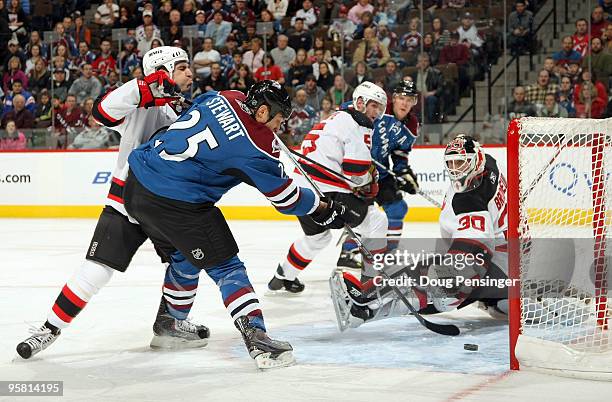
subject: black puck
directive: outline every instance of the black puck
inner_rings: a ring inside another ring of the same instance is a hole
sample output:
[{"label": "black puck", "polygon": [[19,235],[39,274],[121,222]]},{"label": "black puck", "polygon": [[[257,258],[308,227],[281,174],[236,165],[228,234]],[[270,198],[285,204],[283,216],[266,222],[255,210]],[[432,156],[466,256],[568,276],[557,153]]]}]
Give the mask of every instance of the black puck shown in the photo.
[{"label": "black puck", "polygon": [[464,349],[470,351],[478,351],[478,347],[479,348],[477,344],[464,344]]}]

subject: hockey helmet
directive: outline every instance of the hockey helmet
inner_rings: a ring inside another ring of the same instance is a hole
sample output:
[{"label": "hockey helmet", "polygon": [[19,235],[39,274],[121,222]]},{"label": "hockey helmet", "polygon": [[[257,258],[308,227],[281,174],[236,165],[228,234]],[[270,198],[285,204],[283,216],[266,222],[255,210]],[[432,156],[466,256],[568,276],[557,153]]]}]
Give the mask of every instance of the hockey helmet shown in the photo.
[{"label": "hockey helmet", "polygon": [[189,62],[189,57],[186,51],[179,47],[167,46],[162,46],[150,50],[144,55],[142,63],[143,65],[143,71],[145,76],[153,73],[163,66],[167,70],[169,74],[173,74],[175,66],[179,62]]},{"label": "hockey helmet", "polygon": [[393,90],[393,95],[402,95],[407,96],[414,97],[418,96],[418,92],[416,88],[416,84],[412,81],[408,80],[404,80],[399,83],[396,86]]},{"label": "hockey helmet", "polygon": [[282,85],[275,81],[269,80],[263,80],[254,84],[249,90],[244,103],[253,115],[261,105],[267,105],[270,109],[269,120],[272,120],[280,112],[285,119],[289,118],[292,112],[291,100],[287,92]]},{"label": "hockey helmet", "polygon": [[485,166],[485,154],[480,145],[473,137],[464,134],[460,134],[448,143],[444,155],[445,168],[449,176],[455,191],[460,193],[469,191],[478,187],[481,183]]},{"label": "hockey helmet", "polygon": [[[359,98],[363,99],[366,105],[369,101],[373,101],[381,105],[382,114],[385,110],[387,106],[387,96],[385,91],[380,87],[372,82],[364,81],[360,85],[356,87],[353,93],[353,106],[357,109],[356,105]],[[361,109],[360,112],[364,112]]]}]

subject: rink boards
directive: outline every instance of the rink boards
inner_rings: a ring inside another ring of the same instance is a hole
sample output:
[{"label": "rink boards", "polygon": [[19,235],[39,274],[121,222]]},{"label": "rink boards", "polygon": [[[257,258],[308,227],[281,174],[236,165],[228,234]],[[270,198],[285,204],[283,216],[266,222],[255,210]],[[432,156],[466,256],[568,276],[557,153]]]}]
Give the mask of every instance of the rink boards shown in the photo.
[{"label": "rink boards", "polygon": [[[104,204],[111,180],[116,157],[116,151],[75,151],[67,152],[44,151],[40,152],[0,152],[0,217],[96,217]],[[242,184],[232,190],[221,199],[219,205],[228,219],[253,220],[282,220],[294,218],[277,212],[255,188]],[[410,164],[418,175],[419,184],[423,190],[437,200],[441,201],[448,186],[449,182],[442,163],[444,148],[436,146],[422,146],[414,149],[410,155]],[[407,220],[430,222],[438,220],[439,211],[419,195],[407,195],[406,200],[409,206]],[[506,152],[505,147],[487,147],[487,151],[499,161],[500,169],[505,170]],[[288,173],[293,171],[289,162],[282,158]]]}]

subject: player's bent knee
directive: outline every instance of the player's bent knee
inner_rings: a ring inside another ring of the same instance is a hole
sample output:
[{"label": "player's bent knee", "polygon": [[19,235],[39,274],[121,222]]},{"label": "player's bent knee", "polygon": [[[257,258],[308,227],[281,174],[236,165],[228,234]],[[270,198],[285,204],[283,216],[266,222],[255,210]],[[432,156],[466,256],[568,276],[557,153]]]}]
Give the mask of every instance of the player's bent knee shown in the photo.
[{"label": "player's bent knee", "polygon": [[388,204],[383,205],[383,208],[389,220],[403,220],[406,215],[408,211],[408,206],[406,202],[402,199]]},{"label": "player's bent knee", "polygon": [[306,241],[308,245],[311,250],[320,250],[326,247],[330,243],[332,239],[332,235],[330,229],[323,232],[315,235],[309,236],[305,236]]},{"label": "player's bent knee", "polygon": [[90,260],[86,260],[78,271],[73,276],[68,283],[69,287],[88,299],[99,292],[110,280],[115,270],[103,264]]}]

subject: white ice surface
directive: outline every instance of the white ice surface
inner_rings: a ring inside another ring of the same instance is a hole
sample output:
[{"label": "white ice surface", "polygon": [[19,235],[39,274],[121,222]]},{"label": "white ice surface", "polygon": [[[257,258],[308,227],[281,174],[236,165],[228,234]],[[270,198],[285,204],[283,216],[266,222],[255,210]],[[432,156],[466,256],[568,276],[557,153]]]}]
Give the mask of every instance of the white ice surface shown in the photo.
[{"label": "white ice surface", "polygon": [[[16,358],[15,345],[27,336],[28,324],[40,325],[64,283],[81,263],[96,220],[4,220],[0,221],[0,380],[64,380],[64,401],[291,401],[295,400],[378,401],[603,401],[612,397],[612,385],[608,383],[565,379],[529,372],[508,372],[508,344],[507,327],[474,308],[429,319],[458,324],[463,333],[455,339],[434,334],[424,329],[411,317],[374,322],[342,334],[337,331],[326,281],[337,257],[337,248],[329,246],[306,270],[301,277],[308,287],[303,295],[291,297],[265,296],[266,284],[290,244],[301,233],[296,222],[229,222],[241,248],[240,255],[263,305],[266,322],[271,336],[292,342],[298,364],[292,367],[264,372],[257,371],[223,305],[216,286],[203,273],[192,317],[210,327],[213,337],[206,348],[186,351],[161,352],[149,350],[152,323],[158,306],[164,271],[149,242],[144,245],[125,274],[116,273],[108,286],[99,293],[51,348],[27,361]],[[405,229],[408,237],[435,237],[438,233],[435,225],[411,224]],[[466,352],[463,343],[479,344],[479,352]],[[27,401],[56,399],[29,397]]]}]

